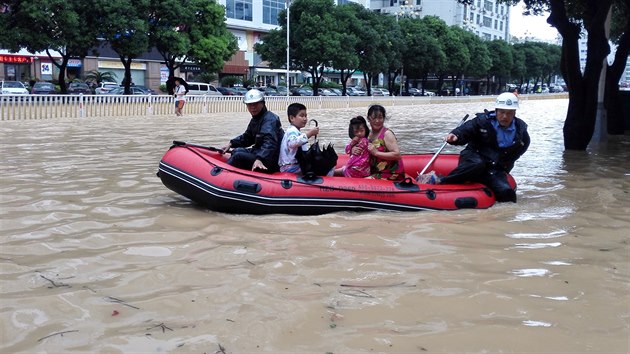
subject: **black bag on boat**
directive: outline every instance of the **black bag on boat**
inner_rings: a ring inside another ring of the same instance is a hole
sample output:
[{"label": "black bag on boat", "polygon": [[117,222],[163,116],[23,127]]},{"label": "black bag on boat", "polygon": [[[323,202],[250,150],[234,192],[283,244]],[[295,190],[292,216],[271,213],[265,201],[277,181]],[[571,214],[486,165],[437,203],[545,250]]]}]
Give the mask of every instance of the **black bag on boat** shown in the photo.
[{"label": "black bag on boat", "polygon": [[[336,165],[338,158],[338,156],[334,149],[333,145],[330,143],[322,148],[321,149],[316,135],[315,138],[315,142],[311,145],[307,151],[303,151],[301,148],[297,150],[296,157],[303,175],[312,174],[319,176],[326,176]],[[317,127],[317,121],[313,120]]]}]

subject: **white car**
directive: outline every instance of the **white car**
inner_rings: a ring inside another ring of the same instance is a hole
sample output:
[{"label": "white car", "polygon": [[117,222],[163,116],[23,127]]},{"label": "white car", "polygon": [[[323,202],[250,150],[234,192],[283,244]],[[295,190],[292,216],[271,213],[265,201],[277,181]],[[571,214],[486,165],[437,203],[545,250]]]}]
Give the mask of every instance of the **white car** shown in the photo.
[{"label": "white car", "polygon": [[95,94],[106,94],[110,91],[119,87],[120,87],[117,83],[113,82],[101,82],[100,86],[95,89]]},{"label": "white car", "polygon": [[2,95],[28,95],[29,93],[27,89],[25,88],[24,84],[18,81],[0,81],[0,91]]},{"label": "white car", "polygon": [[382,88],[372,88],[372,95],[375,96],[390,96],[390,94],[389,90]]}]

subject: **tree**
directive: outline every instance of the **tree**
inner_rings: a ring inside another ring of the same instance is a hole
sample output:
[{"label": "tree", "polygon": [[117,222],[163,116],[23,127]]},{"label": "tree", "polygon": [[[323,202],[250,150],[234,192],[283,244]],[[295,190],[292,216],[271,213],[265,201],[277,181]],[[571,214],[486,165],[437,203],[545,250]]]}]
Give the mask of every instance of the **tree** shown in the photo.
[{"label": "tree", "polygon": [[[540,14],[548,10],[549,14],[547,22],[558,30],[562,38],[561,71],[569,92],[569,103],[563,131],[565,150],[585,150],[593,137],[598,109],[598,95],[600,76],[605,59],[610,52],[610,48],[606,34],[606,23],[612,8],[616,10],[612,12],[611,39],[618,44],[616,57],[612,65],[606,65],[606,73],[611,75],[606,77],[605,104],[606,109],[613,109],[618,98],[618,88],[616,84],[620,78],[626,63],[630,46],[630,17],[627,12],[630,7],[630,0],[523,0],[527,14]],[[588,35],[586,63],[584,73],[580,69],[580,64],[578,40],[584,31]],[[520,0],[498,0],[499,2],[513,5]],[[472,4],[473,0],[457,0],[461,3]]]},{"label": "tree", "polygon": [[[23,47],[33,53],[45,51],[53,63],[59,70],[59,75],[58,79],[61,93],[67,93],[65,78],[68,61],[72,58],[84,58],[90,49],[96,45],[99,32],[98,26],[91,25],[101,16],[99,10],[100,0],[91,1],[77,0],[3,0],[1,6],[6,10],[0,13],[0,46],[17,53]],[[60,52],[61,60],[54,58],[51,51]]]},{"label": "tree", "polygon": [[[497,77],[500,83],[511,76],[511,72],[514,65],[514,60],[512,48],[508,43],[502,40],[494,40],[487,42],[488,49],[491,65],[487,73],[486,77],[493,76]],[[498,87],[502,87],[501,83]]]},{"label": "tree", "polygon": [[366,28],[366,22],[362,21],[358,18],[359,14],[366,9],[361,5],[353,3],[349,3],[335,7],[334,17],[337,19],[338,27],[335,34],[344,45],[339,48],[331,59],[331,66],[335,69],[340,70],[340,79],[342,86],[342,94],[346,93],[347,80],[353,75],[359,65],[359,57],[362,51],[358,34],[362,33]]},{"label": "tree", "polygon": [[102,82],[115,82],[117,77],[115,73],[110,71],[106,71],[102,72],[97,70],[93,70],[85,73],[85,81],[90,82],[92,82],[98,85]]},{"label": "tree", "polygon": [[[336,57],[336,52],[347,44],[343,42],[347,37],[339,31],[339,25],[335,16],[335,6],[333,0],[296,0],[291,2],[290,11],[290,68],[305,71],[311,75],[313,91],[316,95],[322,78],[324,67],[330,67],[332,59]],[[262,37],[263,43],[257,43],[254,47],[264,60],[269,61],[271,66],[277,68],[284,67],[283,63],[286,59],[286,11],[282,11],[279,15],[279,19],[282,24],[280,28],[272,30]]]},{"label": "tree", "polygon": [[[422,79],[422,91],[424,94],[428,74],[436,72],[443,66],[446,61],[446,56],[437,39],[432,36],[426,26],[425,22],[419,19],[411,18],[404,18],[399,21],[403,38],[403,49],[402,53],[404,70],[407,77]],[[407,83],[404,90],[408,92]]]},{"label": "tree", "polygon": [[169,71],[169,81],[174,78],[176,69],[184,62],[188,60],[194,61],[201,66],[204,72],[214,73],[219,71],[227,60],[238,50],[237,40],[227,29],[225,22],[225,9],[213,0],[158,0],[150,2],[148,17],[150,45],[156,49],[164,59],[166,65]]},{"label": "tree", "polygon": [[[453,92],[456,92],[458,81],[465,75],[476,77],[480,77],[486,74],[492,65],[492,61],[490,55],[488,47],[479,37],[457,26],[451,26],[450,30],[461,39],[468,51],[470,59],[467,65],[459,67],[459,70],[452,73],[452,88]],[[499,87],[501,84],[499,80]]]},{"label": "tree", "polygon": [[468,66],[470,61],[470,52],[460,37],[440,18],[433,16],[427,16],[422,19],[430,35],[438,40],[441,46],[442,50],[446,56],[446,62],[435,72],[438,76],[438,89],[441,90],[444,83],[444,80],[447,74],[453,74]]},{"label": "tree", "polygon": [[131,94],[130,87],[132,82],[131,73],[131,64],[134,59],[147,52],[149,48],[148,32],[149,28],[148,23],[148,10],[149,0],[109,0],[104,2],[102,8],[104,13],[100,20],[100,26],[104,38],[118,55],[125,69],[123,81],[125,94]]}]

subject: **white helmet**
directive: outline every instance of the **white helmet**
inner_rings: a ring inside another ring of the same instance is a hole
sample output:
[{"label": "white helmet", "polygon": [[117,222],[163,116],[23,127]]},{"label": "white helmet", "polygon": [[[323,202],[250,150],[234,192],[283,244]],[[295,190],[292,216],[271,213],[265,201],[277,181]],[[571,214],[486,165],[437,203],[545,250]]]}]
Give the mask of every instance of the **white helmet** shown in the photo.
[{"label": "white helmet", "polygon": [[512,93],[506,92],[501,94],[496,98],[496,102],[495,107],[497,109],[516,110],[519,109],[519,101],[517,96]]},{"label": "white helmet", "polygon": [[264,97],[263,93],[256,89],[252,89],[248,91],[247,91],[245,95],[244,96],[244,103],[246,104],[260,102],[265,100]]}]

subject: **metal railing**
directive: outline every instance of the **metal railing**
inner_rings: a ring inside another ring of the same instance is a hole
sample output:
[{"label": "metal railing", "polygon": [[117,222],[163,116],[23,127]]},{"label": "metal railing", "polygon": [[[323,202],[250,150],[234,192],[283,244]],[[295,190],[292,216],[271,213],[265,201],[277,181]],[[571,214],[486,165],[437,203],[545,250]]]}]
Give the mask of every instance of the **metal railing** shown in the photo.
[{"label": "metal railing", "polygon": [[[14,96],[0,95],[0,120],[54,119],[72,117],[85,118],[174,115],[174,97],[165,95],[28,95]],[[299,102],[305,105],[309,110],[363,107],[378,103],[388,107],[393,106],[406,106],[448,103],[458,103],[492,101],[495,96],[465,96],[445,97],[427,96],[421,97],[373,96],[268,96],[266,100],[268,108],[275,112],[283,112],[290,103]],[[197,115],[213,113],[246,112],[246,107],[242,102],[242,96],[187,96],[184,115]],[[567,94],[521,95],[521,99],[567,98]]]}]

